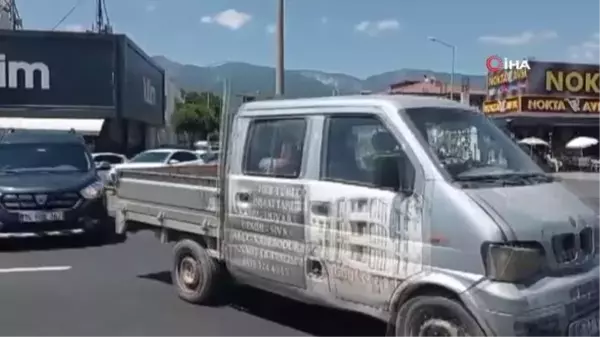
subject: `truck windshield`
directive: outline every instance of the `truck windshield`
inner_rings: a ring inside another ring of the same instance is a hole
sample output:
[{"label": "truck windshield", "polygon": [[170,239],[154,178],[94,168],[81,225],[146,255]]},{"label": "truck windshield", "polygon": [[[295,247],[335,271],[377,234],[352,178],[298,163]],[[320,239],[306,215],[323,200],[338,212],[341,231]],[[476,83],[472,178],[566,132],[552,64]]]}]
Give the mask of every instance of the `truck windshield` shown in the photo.
[{"label": "truck windshield", "polygon": [[25,143],[21,144],[6,144],[0,145],[0,172],[51,171],[77,171],[86,172],[91,169],[90,160],[86,152],[86,147],[82,144],[66,143],[47,143],[43,144],[33,143]]},{"label": "truck windshield", "polygon": [[519,175],[523,176],[542,175],[543,171],[510,138],[481,113],[464,109],[448,108],[415,108],[406,110],[406,113],[421,137],[424,147],[454,181],[473,181],[479,178],[502,177]]}]

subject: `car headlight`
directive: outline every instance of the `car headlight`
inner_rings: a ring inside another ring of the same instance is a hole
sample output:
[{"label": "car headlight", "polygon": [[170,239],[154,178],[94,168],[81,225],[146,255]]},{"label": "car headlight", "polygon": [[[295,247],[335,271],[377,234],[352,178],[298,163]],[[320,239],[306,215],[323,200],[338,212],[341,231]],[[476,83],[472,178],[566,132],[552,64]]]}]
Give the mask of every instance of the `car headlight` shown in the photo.
[{"label": "car headlight", "polygon": [[89,200],[99,198],[102,194],[104,189],[104,185],[101,181],[97,181],[87,186],[80,191],[80,193],[82,197]]},{"label": "car headlight", "polygon": [[543,269],[545,262],[545,255],[542,247],[537,244],[498,244],[493,243],[484,245],[482,251],[487,277],[495,281],[517,283],[531,278]]}]

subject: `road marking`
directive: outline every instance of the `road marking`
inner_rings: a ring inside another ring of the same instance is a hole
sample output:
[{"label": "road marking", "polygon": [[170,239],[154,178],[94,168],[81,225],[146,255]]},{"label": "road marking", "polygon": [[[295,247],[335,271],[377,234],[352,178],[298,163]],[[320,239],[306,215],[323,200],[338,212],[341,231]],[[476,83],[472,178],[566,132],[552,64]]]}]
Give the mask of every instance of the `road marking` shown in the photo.
[{"label": "road marking", "polygon": [[0,273],[14,273],[35,272],[56,271],[64,271],[69,270],[73,267],[69,266],[46,266],[42,267],[32,267],[10,268],[0,268]]}]

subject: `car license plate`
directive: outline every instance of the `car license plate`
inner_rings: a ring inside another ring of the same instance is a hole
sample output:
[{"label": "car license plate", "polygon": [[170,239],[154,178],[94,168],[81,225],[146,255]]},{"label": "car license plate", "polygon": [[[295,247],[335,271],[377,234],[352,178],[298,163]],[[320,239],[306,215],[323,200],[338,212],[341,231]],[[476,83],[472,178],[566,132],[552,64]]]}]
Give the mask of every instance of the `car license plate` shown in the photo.
[{"label": "car license plate", "polygon": [[597,311],[595,313],[582,319],[576,321],[569,325],[569,336],[599,336],[599,316]]},{"label": "car license plate", "polygon": [[49,222],[54,221],[64,221],[64,212],[31,211],[27,211],[25,212],[19,212],[19,218],[20,222],[27,223]]}]

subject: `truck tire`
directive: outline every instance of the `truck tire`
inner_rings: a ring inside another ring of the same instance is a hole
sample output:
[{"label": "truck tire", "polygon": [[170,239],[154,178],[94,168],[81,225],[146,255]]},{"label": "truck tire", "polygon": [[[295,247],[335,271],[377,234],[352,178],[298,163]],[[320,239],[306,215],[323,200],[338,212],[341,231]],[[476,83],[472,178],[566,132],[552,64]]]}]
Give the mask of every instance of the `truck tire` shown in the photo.
[{"label": "truck tire", "polygon": [[190,239],[183,239],[177,243],[173,249],[174,257],[172,272],[172,282],[175,287],[179,297],[188,302],[196,304],[209,304],[215,299],[217,291],[217,284],[220,274],[218,264],[208,254],[205,248],[198,243]]},{"label": "truck tire", "polygon": [[484,333],[476,321],[463,305],[457,301],[443,296],[416,296],[406,301],[399,309],[396,317],[395,332],[395,336],[434,336],[438,335],[447,336],[484,336]]}]

